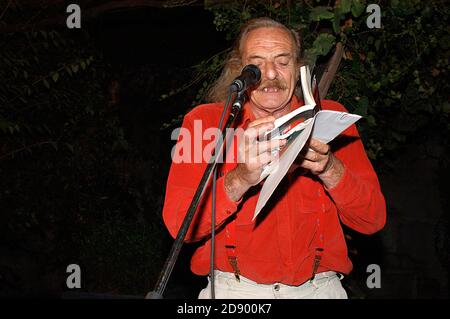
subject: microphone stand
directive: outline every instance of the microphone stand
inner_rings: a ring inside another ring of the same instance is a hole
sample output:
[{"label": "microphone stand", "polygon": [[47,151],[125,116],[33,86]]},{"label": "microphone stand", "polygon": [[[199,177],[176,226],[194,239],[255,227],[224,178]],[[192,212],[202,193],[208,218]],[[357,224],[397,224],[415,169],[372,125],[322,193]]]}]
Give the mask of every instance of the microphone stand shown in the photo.
[{"label": "microphone stand", "polygon": [[150,291],[145,297],[145,299],[162,299],[164,291],[180,252],[189,227],[205,190],[211,178],[212,173],[217,165],[217,159],[220,154],[222,154],[223,141],[225,140],[227,128],[230,128],[239,114],[245,102],[245,91],[242,90],[237,92],[230,114],[222,131],[222,138],[217,141],[216,149],[206,168],[191,202],[186,215],[173,244],[153,291]]}]

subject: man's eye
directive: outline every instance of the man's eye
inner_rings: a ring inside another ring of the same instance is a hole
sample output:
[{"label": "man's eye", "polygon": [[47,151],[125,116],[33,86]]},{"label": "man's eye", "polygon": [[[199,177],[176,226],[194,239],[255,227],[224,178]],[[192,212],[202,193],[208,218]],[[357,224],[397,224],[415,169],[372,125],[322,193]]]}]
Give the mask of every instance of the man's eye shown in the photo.
[{"label": "man's eye", "polygon": [[263,59],[259,58],[253,58],[247,61],[251,64],[258,65],[262,65],[263,61]]},{"label": "man's eye", "polygon": [[281,66],[287,66],[289,64],[289,60],[287,59],[281,59],[277,61],[277,64]]}]

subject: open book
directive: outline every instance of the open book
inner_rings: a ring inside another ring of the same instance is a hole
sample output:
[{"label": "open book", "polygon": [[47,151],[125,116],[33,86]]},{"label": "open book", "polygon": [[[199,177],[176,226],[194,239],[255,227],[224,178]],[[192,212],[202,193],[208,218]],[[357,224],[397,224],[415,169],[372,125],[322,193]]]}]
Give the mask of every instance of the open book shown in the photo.
[{"label": "open book", "polygon": [[[328,143],[351,125],[361,118],[361,116],[344,112],[333,111],[329,110],[322,110],[315,113],[316,105],[311,87],[311,77],[308,66],[301,66],[301,84],[305,105],[282,117],[278,118],[275,122],[275,128],[265,135],[265,139],[287,139],[287,142],[279,154],[279,157],[264,168],[260,180],[267,179],[264,183],[259,196],[254,214],[253,219],[258,215],[265,205],[274,191],[285,175],[310,137],[319,140],[324,143]],[[298,123],[302,117],[305,121]]]}]

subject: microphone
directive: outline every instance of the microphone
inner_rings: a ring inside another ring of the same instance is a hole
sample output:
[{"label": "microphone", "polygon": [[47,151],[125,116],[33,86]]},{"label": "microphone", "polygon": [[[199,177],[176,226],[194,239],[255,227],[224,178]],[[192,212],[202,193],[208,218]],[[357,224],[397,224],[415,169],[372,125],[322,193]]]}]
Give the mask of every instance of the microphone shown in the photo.
[{"label": "microphone", "polygon": [[260,69],[256,66],[252,64],[248,64],[250,65],[245,66],[242,71],[240,75],[234,80],[230,86],[230,92],[235,92],[237,91],[242,92],[246,90],[247,90],[247,88],[252,86],[256,84],[260,81],[261,77],[261,73]]}]

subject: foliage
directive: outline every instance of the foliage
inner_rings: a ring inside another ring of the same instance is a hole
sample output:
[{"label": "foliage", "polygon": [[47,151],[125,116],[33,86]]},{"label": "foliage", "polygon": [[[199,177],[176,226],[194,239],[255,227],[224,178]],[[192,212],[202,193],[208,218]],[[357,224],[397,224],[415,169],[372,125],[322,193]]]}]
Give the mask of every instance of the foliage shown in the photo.
[{"label": "foliage", "polygon": [[[32,286],[38,286],[39,276],[63,276],[54,281],[58,290],[64,289],[64,270],[67,265],[74,262],[89,266],[84,288],[106,289],[123,293],[134,293],[146,291],[161,263],[155,253],[161,253],[160,240],[151,245],[150,236],[162,236],[164,232],[159,215],[147,213],[160,210],[162,199],[156,195],[148,196],[160,184],[148,180],[160,173],[153,163],[145,167],[145,154],[130,146],[120,122],[118,104],[113,100],[114,79],[110,77],[111,71],[86,31],[40,31],[4,34],[0,36],[0,132],[1,139],[0,164],[0,203],[2,214],[0,225],[0,248],[12,252],[0,262],[0,286],[11,291],[32,294]],[[23,274],[16,265],[18,256],[26,259]],[[130,254],[143,264],[130,266]],[[155,172],[148,173],[152,166]]]},{"label": "foliage", "polygon": [[[448,98],[449,86],[446,80],[449,69],[448,59],[450,38],[448,26],[449,7],[442,1],[420,1],[416,0],[402,1],[380,1],[382,29],[369,29],[366,25],[366,20],[369,14],[365,10],[368,3],[362,0],[321,1],[259,1],[247,2],[235,1],[224,4],[210,3],[207,7],[215,16],[214,22],[218,31],[224,31],[229,40],[236,37],[240,23],[251,18],[262,16],[269,16],[300,32],[303,39],[305,62],[312,65],[326,62],[336,42],[341,41],[346,47],[344,61],[327,96],[342,103],[351,111],[364,116],[364,120],[360,124],[360,130],[370,158],[378,163],[388,155],[399,150],[405,142],[426,127],[441,127],[448,133],[449,105]],[[214,73],[220,64],[210,64],[204,71]]]},{"label": "foliage", "polygon": [[162,264],[160,254],[164,249],[163,240],[157,240],[164,226],[158,223],[144,223],[124,218],[118,211],[115,216],[111,216],[110,220],[98,225],[88,233],[76,235],[75,242],[79,243],[80,259],[82,263],[82,268],[86,270],[83,281],[86,283],[85,290],[90,291],[133,294],[140,295],[149,290],[157,277]]}]

